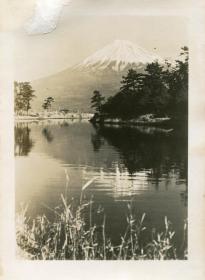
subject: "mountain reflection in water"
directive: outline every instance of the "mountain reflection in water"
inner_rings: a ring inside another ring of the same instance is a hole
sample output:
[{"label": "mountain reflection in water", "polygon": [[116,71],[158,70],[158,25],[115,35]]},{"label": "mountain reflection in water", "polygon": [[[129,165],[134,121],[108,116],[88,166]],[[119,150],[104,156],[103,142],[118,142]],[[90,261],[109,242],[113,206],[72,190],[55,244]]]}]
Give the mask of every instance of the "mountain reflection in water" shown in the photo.
[{"label": "mountain reflection in water", "polygon": [[82,185],[89,180],[96,177],[96,179],[85,192],[87,196],[93,196],[96,202],[104,207],[107,219],[109,234],[114,238],[116,231],[121,232],[126,222],[127,201],[132,200],[138,216],[146,211],[148,226],[162,227],[164,216],[168,216],[179,232],[183,230],[183,221],[187,215],[186,201],[187,197],[187,140],[186,133],[180,129],[166,129],[150,127],[120,127],[116,126],[94,127],[89,122],[49,120],[36,122],[16,123],[15,130],[16,181],[16,208],[22,202],[30,202],[29,215],[45,213],[52,216],[52,212],[46,209],[45,205],[53,208],[59,205],[61,193],[65,194],[65,168],[67,171],[70,179],[67,192],[69,198],[80,196]]}]

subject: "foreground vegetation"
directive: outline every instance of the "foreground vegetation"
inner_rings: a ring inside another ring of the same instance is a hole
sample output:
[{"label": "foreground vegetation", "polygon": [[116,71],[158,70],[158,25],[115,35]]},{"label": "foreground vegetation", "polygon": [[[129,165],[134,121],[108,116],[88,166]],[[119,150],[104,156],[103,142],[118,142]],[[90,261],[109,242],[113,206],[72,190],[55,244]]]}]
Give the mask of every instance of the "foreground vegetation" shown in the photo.
[{"label": "foreground vegetation", "polygon": [[55,218],[52,222],[44,215],[37,217],[31,221],[27,216],[27,207],[22,207],[21,212],[17,215],[16,226],[16,230],[17,244],[25,254],[24,257],[36,260],[149,260],[187,259],[187,238],[186,236],[187,226],[185,222],[184,227],[184,232],[183,241],[181,245],[180,253],[178,253],[175,244],[175,232],[171,229],[171,224],[165,216],[164,225],[164,231],[158,233],[153,230],[150,233],[150,240],[145,243],[143,236],[147,230],[143,223],[146,218],[145,214],[142,215],[141,219],[137,220],[133,212],[131,204],[128,204],[127,221],[127,227],[124,233],[121,237],[121,241],[117,245],[112,243],[111,239],[106,235],[106,217],[101,207],[95,208],[95,210],[100,217],[101,223],[94,223],[93,210],[93,201],[86,200],[85,195],[85,190],[93,181],[93,179],[83,186],[81,196],[78,204],[73,199],[69,204],[63,195],[61,195],[62,205],[57,209],[50,209],[54,214]]}]

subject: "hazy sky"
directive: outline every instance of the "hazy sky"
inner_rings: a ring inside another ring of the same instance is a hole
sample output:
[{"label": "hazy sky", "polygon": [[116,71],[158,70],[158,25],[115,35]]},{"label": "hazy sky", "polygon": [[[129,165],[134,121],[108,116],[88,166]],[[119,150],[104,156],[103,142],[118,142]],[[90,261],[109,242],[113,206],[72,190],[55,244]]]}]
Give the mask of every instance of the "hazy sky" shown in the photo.
[{"label": "hazy sky", "polygon": [[[71,2],[66,6],[64,6],[63,11],[64,14],[107,14],[126,14],[131,13],[138,14],[139,12],[148,13],[155,11],[166,14],[173,13],[186,13],[186,10],[192,9],[202,0],[5,0],[6,4],[4,8],[4,0],[1,2],[2,12],[3,10],[2,17],[5,13],[5,9],[9,10],[10,14],[10,18],[7,14],[5,20],[6,29],[7,27],[14,28],[23,25],[27,19],[33,15],[36,3],[42,3],[42,6],[48,6],[48,3],[56,3],[57,4]],[[194,2],[194,5],[190,4]]]},{"label": "hazy sky", "polygon": [[[14,36],[14,58],[15,79],[20,80],[31,80],[50,75],[60,71],[79,62],[95,51],[111,43],[116,39],[129,40],[141,46],[150,51],[154,51],[163,57],[175,57],[179,51],[180,47],[188,44],[188,19],[182,14],[186,14],[185,10],[189,8],[188,4],[193,0],[169,0],[125,0],[72,0],[68,5],[63,7],[59,21],[56,29],[50,33],[42,35],[28,35],[23,27],[28,20],[33,15],[35,6],[35,0],[9,0],[12,17],[7,17],[7,22],[6,27]],[[68,0],[61,0],[63,4]],[[156,16],[149,16],[150,12]],[[47,0],[37,0],[40,1],[49,1]],[[55,2],[60,0],[51,0]]]}]

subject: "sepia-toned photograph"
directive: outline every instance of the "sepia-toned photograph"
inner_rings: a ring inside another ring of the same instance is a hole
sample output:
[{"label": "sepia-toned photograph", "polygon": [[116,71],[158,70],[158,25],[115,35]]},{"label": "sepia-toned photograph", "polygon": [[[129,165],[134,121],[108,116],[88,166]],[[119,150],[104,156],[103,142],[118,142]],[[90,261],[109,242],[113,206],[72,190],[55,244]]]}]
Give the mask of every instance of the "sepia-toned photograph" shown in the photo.
[{"label": "sepia-toned photograph", "polygon": [[122,9],[115,13],[104,13],[100,4],[96,4],[96,12],[89,7],[93,1],[88,0],[88,9],[83,9],[83,1],[72,1],[66,4],[59,20],[60,7],[56,0],[57,8],[51,7],[52,20],[50,20],[44,1],[38,1],[34,13],[24,26],[16,31],[14,57],[15,61],[13,94],[14,106],[15,207],[16,258],[26,260],[153,260],[188,260],[188,250],[188,119],[189,49],[188,18],[182,15],[142,15],[122,13],[126,5],[120,0],[117,6]]}]

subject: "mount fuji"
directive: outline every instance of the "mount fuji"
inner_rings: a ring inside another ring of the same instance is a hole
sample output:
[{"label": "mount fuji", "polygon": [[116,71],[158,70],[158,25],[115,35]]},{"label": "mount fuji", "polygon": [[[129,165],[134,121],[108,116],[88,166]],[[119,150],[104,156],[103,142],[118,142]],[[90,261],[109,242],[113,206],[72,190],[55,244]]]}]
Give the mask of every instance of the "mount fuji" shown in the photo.
[{"label": "mount fuji", "polygon": [[40,109],[44,99],[49,96],[52,96],[55,100],[55,105],[56,109],[61,108],[67,108],[71,110],[75,110],[90,111],[90,99],[94,90],[98,90],[106,97],[113,95],[119,90],[122,77],[127,73],[128,69],[132,68],[139,72],[143,72],[146,64],[155,61],[162,63],[163,59],[155,53],[151,53],[137,45],[129,41],[121,40],[115,40],[114,42],[97,51],[92,55],[88,57],[80,63],[63,71],[51,76],[36,80],[31,83],[36,93],[37,98],[35,100],[33,104],[34,109]]},{"label": "mount fuji", "polygon": [[137,45],[129,41],[123,40],[116,40],[111,44],[106,46],[100,50],[99,50],[92,55],[87,58],[81,63],[75,66],[74,68],[77,69],[91,71],[100,71],[109,69],[117,72],[121,72],[128,68],[134,67],[141,66],[154,61],[162,61],[161,57],[155,54],[149,52]]}]

